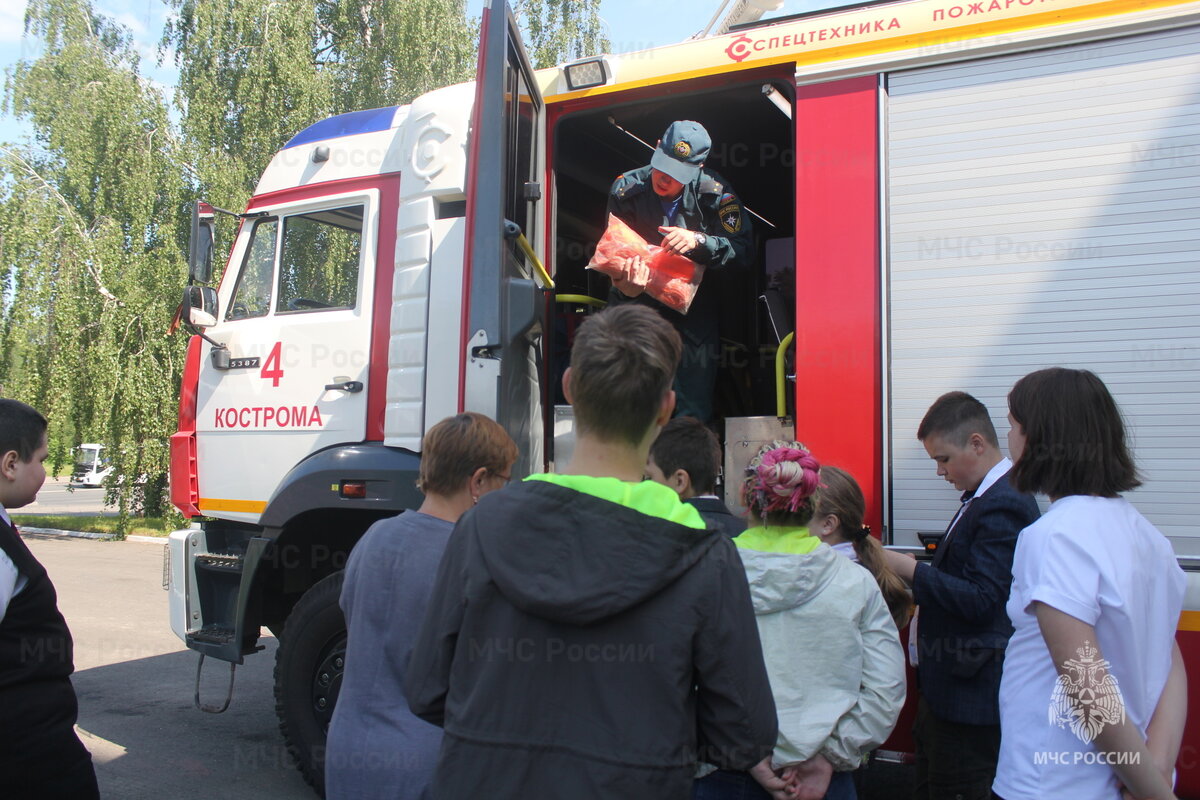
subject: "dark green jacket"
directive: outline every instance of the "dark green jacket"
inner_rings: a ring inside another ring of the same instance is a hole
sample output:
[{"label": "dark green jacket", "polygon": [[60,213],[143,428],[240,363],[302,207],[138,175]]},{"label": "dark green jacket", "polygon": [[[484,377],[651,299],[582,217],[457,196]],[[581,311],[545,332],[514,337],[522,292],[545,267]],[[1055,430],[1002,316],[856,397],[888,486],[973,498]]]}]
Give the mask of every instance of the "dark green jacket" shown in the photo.
[{"label": "dark green jacket", "polygon": [[[671,220],[664,215],[660,199],[650,183],[651,167],[647,166],[624,173],[615,180],[609,195],[608,212],[619,217],[651,244],[658,245],[662,239],[658,226],[673,226],[704,233],[709,240],[688,257],[705,267],[706,271],[725,269],[742,269],[750,266],[755,256],[753,230],[750,218],[741,201],[721,176],[705,168],[694,181],[685,184],[677,212]],[[639,296],[635,301],[655,307],[682,332],[690,334],[695,342],[716,342],[720,292],[714,280],[703,280],[686,317],[677,313],[646,295]],[[625,302],[629,300],[614,289],[610,294],[610,302]]]}]

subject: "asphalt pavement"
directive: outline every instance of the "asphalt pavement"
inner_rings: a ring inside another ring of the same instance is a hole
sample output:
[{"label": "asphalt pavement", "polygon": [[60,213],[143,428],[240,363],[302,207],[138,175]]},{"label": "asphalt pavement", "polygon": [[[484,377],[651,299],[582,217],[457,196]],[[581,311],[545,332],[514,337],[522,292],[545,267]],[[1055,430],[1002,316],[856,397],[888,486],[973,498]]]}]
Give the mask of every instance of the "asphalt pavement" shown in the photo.
[{"label": "asphalt pavement", "polygon": [[105,489],[99,488],[70,487],[68,478],[52,478],[48,477],[35,502],[13,511],[17,514],[59,514],[76,515],[117,514],[116,508],[104,506]]},{"label": "asphalt pavement", "polygon": [[[275,640],[264,636],[265,651],[248,657],[236,670],[234,698],[228,711],[220,715],[205,714],[192,706],[198,656],[171,633],[167,613],[167,594],[162,588],[163,546],[139,542],[114,542],[35,534],[22,534],[36,557],[45,565],[57,589],[60,607],[74,636],[76,674],[72,677],[80,703],[79,734],[93,756],[102,797],[106,800],[212,800],[313,800],[316,796],[288,760],[274,713],[272,687]],[[223,702],[229,677],[229,665],[211,659],[205,663],[201,699],[210,704]]]}]

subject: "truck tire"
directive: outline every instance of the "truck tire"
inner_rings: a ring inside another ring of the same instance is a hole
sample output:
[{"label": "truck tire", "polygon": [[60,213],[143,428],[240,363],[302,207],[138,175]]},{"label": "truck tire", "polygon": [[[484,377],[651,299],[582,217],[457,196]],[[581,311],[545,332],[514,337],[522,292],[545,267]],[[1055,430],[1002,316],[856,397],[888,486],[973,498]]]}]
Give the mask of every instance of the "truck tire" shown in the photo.
[{"label": "truck tire", "polygon": [[322,579],[310,588],[296,604],[288,617],[279,640],[274,674],[276,711],[287,748],[305,779],[324,798],[324,757],[326,737],[341,684],[344,667],[347,634],[343,612],[338,604],[345,574],[340,571]]}]

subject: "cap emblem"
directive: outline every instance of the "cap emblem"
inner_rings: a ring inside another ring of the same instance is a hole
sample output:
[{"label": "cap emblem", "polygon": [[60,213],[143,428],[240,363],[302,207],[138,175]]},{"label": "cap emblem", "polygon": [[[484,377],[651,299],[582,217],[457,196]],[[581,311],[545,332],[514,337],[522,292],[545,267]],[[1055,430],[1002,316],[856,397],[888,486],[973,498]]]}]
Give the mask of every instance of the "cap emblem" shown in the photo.
[{"label": "cap emblem", "polygon": [[674,145],[674,150],[677,155],[682,158],[688,158],[691,154],[692,150],[689,143],[681,140]]}]

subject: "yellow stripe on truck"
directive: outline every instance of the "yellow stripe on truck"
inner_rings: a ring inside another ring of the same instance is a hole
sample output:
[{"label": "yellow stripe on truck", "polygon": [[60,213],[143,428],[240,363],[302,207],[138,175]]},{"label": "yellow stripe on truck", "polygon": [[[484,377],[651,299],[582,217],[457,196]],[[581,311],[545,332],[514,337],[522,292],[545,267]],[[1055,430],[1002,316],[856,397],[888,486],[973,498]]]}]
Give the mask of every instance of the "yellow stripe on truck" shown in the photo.
[{"label": "yellow stripe on truck", "polygon": [[[1116,16],[1196,4],[1191,0],[985,0],[929,0],[922,2],[874,6],[804,19],[799,21],[634,53],[611,56],[617,80],[605,85],[577,91],[562,91],[557,67],[537,71],[540,88],[548,104],[718,74],[732,75],[736,71],[792,62],[804,66],[926,48],[947,51],[970,42],[977,47],[980,38],[1053,29],[1070,23],[1081,24]],[[864,32],[859,42],[844,42],[850,28]]]},{"label": "yellow stripe on truck", "polygon": [[1182,611],[1177,630],[1182,631],[1193,632],[1200,631],[1200,611]]},{"label": "yellow stripe on truck", "polygon": [[219,511],[262,514],[268,504],[264,501],[207,498],[200,498],[198,505],[201,511]]}]

